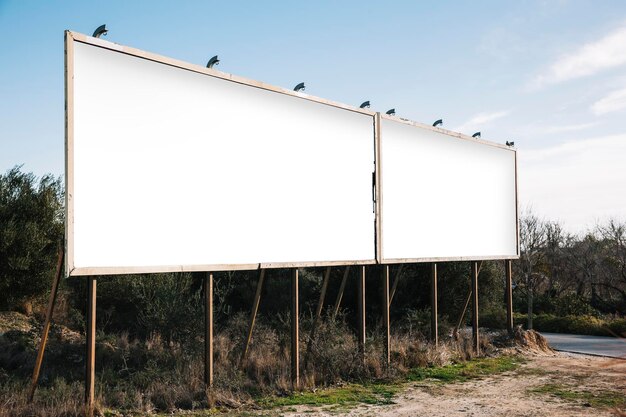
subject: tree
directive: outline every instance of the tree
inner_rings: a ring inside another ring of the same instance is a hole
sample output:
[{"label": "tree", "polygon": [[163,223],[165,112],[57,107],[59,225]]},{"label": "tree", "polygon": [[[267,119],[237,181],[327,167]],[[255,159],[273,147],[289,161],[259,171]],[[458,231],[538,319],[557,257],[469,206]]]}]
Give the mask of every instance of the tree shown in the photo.
[{"label": "tree", "polygon": [[544,261],[545,253],[544,248],[546,241],[546,230],[544,222],[531,212],[529,212],[520,219],[520,244],[521,254],[519,263],[522,275],[524,288],[525,288],[527,297],[527,325],[528,329],[533,329],[533,301],[539,287],[545,280],[545,275],[538,270],[538,266]]},{"label": "tree", "polygon": [[626,223],[612,219],[605,225],[598,225],[597,232],[601,239],[600,244],[602,248],[598,265],[599,272],[594,287],[597,287],[597,291],[593,293],[599,298],[602,297],[603,302],[623,314],[626,314]]},{"label": "tree", "polygon": [[63,235],[63,193],[60,179],[47,174],[38,179],[31,173],[21,172],[21,166],[16,166],[0,177],[0,295],[0,310],[15,308],[26,302],[46,293],[50,286],[50,279],[54,273],[58,247]]}]

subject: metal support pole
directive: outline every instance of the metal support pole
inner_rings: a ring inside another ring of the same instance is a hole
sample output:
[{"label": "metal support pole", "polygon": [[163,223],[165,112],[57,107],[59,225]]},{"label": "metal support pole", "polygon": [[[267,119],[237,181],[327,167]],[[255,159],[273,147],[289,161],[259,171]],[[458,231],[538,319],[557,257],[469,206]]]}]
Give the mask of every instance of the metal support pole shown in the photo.
[{"label": "metal support pole", "polygon": [[87,311],[86,352],[86,370],[85,393],[85,399],[86,415],[89,417],[93,416],[95,391],[95,349],[96,327],[96,299],[97,279],[94,277],[88,277]]},{"label": "metal support pole", "polygon": [[307,369],[309,359],[312,346],[315,336],[315,331],[321,317],[322,312],[328,285],[331,271],[331,267],[327,267],[325,273],[321,290],[320,296],[317,307],[315,316],[312,325],[307,345],[307,349],[305,354],[304,365],[304,369]]},{"label": "metal support pole", "polygon": [[205,278],[204,283],[205,307],[205,336],[204,365],[204,381],[207,387],[212,387],[213,383],[213,322],[213,272],[208,272]]},{"label": "metal support pole", "polygon": [[59,284],[62,270],[64,255],[64,247],[62,243],[59,247],[56,268],[56,272],[54,277],[44,324],[42,329],[42,333],[32,377],[30,389],[28,395],[28,403],[32,402],[37,385],[44,354],[50,327]]},{"label": "metal support pole", "polygon": [[505,260],[506,284],[506,291],[505,298],[506,296],[507,319],[506,327],[510,336],[514,335],[513,334],[513,329],[514,325],[513,321],[512,290],[512,260]]},{"label": "metal support pole", "polygon": [[390,331],[389,308],[389,265],[384,265],[383,268],[382,278],[383,284],[383,298],[382,303],[383,315],[384,345],[385,363],[388,367],[390,364]]},{"label": "metal support pole", "polygon": [[294,268],[292,271],[291,284],[291,298],[292,302],[291,307],[291,380],[293,389],[296,390],[299,388],[299,303],[298,280],[298,269]]},{"label": "metal support pole", "polygon": [[253,303],[247,335],[246,342],[242,354],[240,361],[240,367],[244,366],[248,350],[251,342],[252,334],[259,305],[264,279],[265,273],[265,269],[261,269],[259,274],[259,278]]},{"label": "metal support pole", "polygon": [[438,345],[438,306],[437,269],[437,264],[432,262],[431,267],[431,330],[431,341],[436,345]]},{"label": "metal support pole", "polygon": [[479,273],[478,268],[478,262],[471,262],[472,271],[471,275],[472,295],[472,326],[473,344],[476,355],[480,355],[479,323],[478,318],[478,311],[479,307],[478,302],[478,277]]},{"label": "metal support pole", "polygon": [[366,267],[361,265],[361,270],[359,275],[358,284],[358,345],[360,360],[363,365],[365,364],[365,338],[366,332],[365,325],[366,327],[365,318],[365,285]]},{"label": "metal support pole", "polygon": [[340,307],[345,288],[350,269],[350,265],[346,266],[342,280],[338,294],[334,305],[333,312],[332,316],[333,320],[335,319]]}]

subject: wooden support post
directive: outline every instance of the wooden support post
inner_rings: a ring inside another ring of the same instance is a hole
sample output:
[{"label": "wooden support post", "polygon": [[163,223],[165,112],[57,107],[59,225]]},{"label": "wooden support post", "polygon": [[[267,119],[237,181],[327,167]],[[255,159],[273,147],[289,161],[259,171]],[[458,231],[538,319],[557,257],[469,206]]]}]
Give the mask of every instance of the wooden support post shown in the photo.
[{"label": "wooden support post", "polygon": [[205,310],[205,338],[204,361],[204,381],[207,387],[213,387],[213,272],[208,272],[204,280]]},{"label": "wooden support post", "polygon": [[363,365],[365,364],[365,342],[366,332],[365,325],[366,327],[365,306],[365,285],[366,267],[361,265],[361,270],[359,275],[358,284],[358,345],[360,360]]},{"label": "wooden support post", "polygon": [[383,287],[382,296],[383,294],[382,304],[383,316],[384,346],[385,363],[388,367],[390,364],[390,331],[389,308],[389,265],[383,265],[382,279]]},{"label": "wooden support post", "polygon": [[42,331],[40,343],[38,348],[38,352],[33,372],[31,384],[28,396],[28,403],[32,402],[37,385],[46,345],[52,318],[59,284],[62,271],[64,255],[64,246],[61,244],[58,251],[56,270],[52,285],[46,316]]},{"label": "wooden support post", "polygon": [[299,389],[299,302],[298,279],[298,269],[294,268],[292,271],[291,284],[291,298],[292,302],[291,307],[291,380],[293,389],[295,390]]},{"label": "wooden support post", "polygon": [[342,280],[339,291],[337,295],[333,310],[332,318],[335,319],[338,313],[341,303],[348,277],[350,269],[350,265],[346,266]]},{"label": "wooden support post", "polygon": [[514,325],[513,321],[512,292],[512,260],[505,260],[506,286],[506,291],[505,295],[506,299],[507,319],[506,327],[508,332],[510,336],[513,336],[513,329]]},{"label": "wooden support post", "polygon": [[431,341],[436,345],[438,345],[438,306],[437,269],[437,264],[432,262],[431,267],[431,324],[430,328],[431,334]]},{"label": "wooden support post", "polygon": [[331,267],[327,267],[325,272],[321,290],[320,296],[317,307],[316,312],[312,325],[307,345],[307,349],[305,354],[304,365],[304,370],[306,371],[308,364],[312,347],[313,342],[315,337],[315,331],[321,317],[323,307],[326,293],[329,281],[331,271]]},{"label": "wooden support post", "polygon": [[88,282],[87,307],[86,336],[86,369],[85,392],[85,399],[86,415],[89,417],[93,416],[95,392],[95,349],[96,327],[96,296],[97,278],[92,276],[87,278]]},{"label": "wooden support post", "polygon": [[474,350],[476,355],[480,355],[479,323],[478,318],[479,313],[478,296],[478,274],[479,276],[478,262],[471,262],[472,270],[471,278],[472,292],[472,328],[473,342]]},{"label": "wooden support post", "polygon": [[265,273],[265,269],[261,269],[259,274],[259,278],[253,303],[247,335],[246,341],[244,347],[240,361],[240,367],[243,367],[245,365],[245,361],[249,347],[251,342],[252,334],[258,309],[260,303],[260,299],[264,280]]}]

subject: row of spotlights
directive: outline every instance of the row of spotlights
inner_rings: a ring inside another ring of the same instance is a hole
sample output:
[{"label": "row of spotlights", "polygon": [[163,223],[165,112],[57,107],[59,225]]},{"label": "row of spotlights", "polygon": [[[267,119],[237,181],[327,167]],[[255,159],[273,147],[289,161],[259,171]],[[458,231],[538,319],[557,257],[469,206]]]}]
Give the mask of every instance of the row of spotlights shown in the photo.
[{"label": "row of spotlights", "polygon": [[[96,38],[99,38],[104,35],[107,35],[108,31],[105,24],[103,24],[97,28],[94,32],[92,36]],[[212,68],[220,62],[217,55],[214,55],[208,62],[206,66],[208,68]],[[293,90],[297,92],[305,91],[305,83],[301,82],[295,86]],[[437,119],[433,124],[434,128],[443,125],[443,119]],[[358,107],[363,108],[370,108],[370,101],[365,101]],[[396,116],[395,108],[392,108],[385,113],[391,116]],[[472,135],[473,138],[481,138],[481,132],[477,132]],[[506,141],[506,146],[510,147],[514,146],[514,141]]]}]

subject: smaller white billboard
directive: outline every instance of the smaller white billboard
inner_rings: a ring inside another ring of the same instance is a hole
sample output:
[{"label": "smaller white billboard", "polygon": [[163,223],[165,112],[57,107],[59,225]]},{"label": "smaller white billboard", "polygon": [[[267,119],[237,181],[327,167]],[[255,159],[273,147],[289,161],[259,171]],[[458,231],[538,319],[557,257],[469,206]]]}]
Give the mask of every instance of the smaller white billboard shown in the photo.
[{"label": "smaller white billboard", "polygon": [[518,257],[516,177],[516,153],[514,149],[424,125],[383,117],[381,123],[380,151],[381,229],[382,262],[396,262],[514,258]]}]

